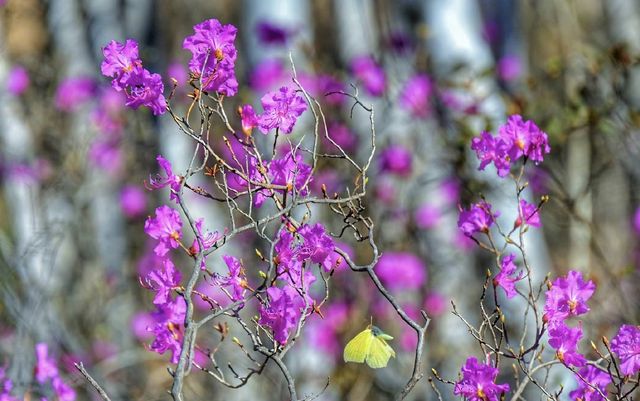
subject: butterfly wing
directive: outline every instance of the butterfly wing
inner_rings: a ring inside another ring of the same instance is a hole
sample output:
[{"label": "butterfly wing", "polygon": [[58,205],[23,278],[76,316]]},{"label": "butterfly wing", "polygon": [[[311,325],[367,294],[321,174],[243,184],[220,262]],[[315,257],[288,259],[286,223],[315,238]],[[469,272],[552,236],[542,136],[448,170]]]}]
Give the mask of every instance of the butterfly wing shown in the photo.
[{"label": "butterfly wing", "polygon": [[382,368],[387,366],[389,360],[392,356],[395,357],[395,351],[388,345],[384,339],[379,336],[375,336],[371,344],[369,352],[366,358],[366,363],[372,368]]},{"label": "butterfly wing", "polygon": [[353,338],[345,347],[343,357],[345,362],[350,362],[363,363],[369,354],[372,345],[375,338],[370,329],[365,329]]}]

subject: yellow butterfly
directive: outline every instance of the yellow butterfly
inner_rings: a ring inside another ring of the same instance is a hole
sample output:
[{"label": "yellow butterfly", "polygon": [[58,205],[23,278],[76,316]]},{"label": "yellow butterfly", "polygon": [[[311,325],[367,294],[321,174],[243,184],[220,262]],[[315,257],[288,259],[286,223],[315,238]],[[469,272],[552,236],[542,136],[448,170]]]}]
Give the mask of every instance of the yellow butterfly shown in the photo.
[{"label": "yellow butterfly", "polygon": [[377,327],[370,324],[367,328],[354,337],[345,347],[343,355],[345,362],[352,362],[361,363],[366,362],[372,368],[381,368],[386,367],[390,358],[396,356],[394,350],[387,344],[386,340],[392,340],[393,337],[383,332]]}]

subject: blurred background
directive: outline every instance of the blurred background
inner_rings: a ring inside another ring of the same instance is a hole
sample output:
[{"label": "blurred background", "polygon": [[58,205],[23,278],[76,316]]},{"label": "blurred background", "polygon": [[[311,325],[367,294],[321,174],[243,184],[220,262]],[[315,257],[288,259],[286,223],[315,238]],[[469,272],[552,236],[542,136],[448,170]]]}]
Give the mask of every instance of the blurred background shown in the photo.
[{"label": "blurred background", "polygon": [[[527,198],[536,203],[543,194],[551,197],[541,212],[542,226],[527,233],[527,248],[537,284],[573,268],[584,272],[599,285],[584,323],[586,339],[612,335],[621,323],[638,324],[640,204],[640,2],[630,0],[520,1],[430,0],[426,1],[298,0],[189,1],[185,0],[3,0],[0,15],[0,361],[14,383],[15,394],[42,392],[33,378],[34,343],[45,342],[79,399],[95,398],[71,363],[81,360],[116,400],[169,400],[168,356],[147,351],[152,294],[138,280],[155,263],[143,229],[144,219],[167,200],[167,192],[147,192],[143,182],[157,173],[156,155],[163,154],[179,173],[188,165],[193,149],[167,114],[157,119],[148,109],[129,110],[100,74],[101,48],[111,40],[137,39],[146,68],[163,76],[167,96],[175,78],[177,85],[171,104],[179,115],[189,103],[188,54],[181,45],[195,24],[211,17],[238,27],[236,74],[241,87],[238,95],[225,101],[230,116],[241,102],[257,105],[262,94],[291,81],[290,51],[306,90],[322,100],[331,136],[356,157],[367,154],[368,115],[341,96],[321,96],[333,90],[352,92],[355,83],[364,102],[375,107],[378,150],[367,203],[383,258],[377,268],[382,280],[414,316],[423,308],[433,318],[426,339],[425,366],[454,381],[466,357],[481,354],[462,322],[451,314],[451,299],[471,322],[478,322],[477,304],[491,259],[457,230],[458,207],[487,196],[506,222],[516,220],[512,182],[498,179],[495,170],[477,171],[478,161],[469,149],[470,139],[484,130],[494,131],[513,113],[535,121],[549,136],[552,150],[540,166],[528,166]],[[301,341],[287,358],[302,394],[318,392],[330,381],[321,400],[388,400],[410,375],[415,336],[372,289],[367,277],[343,269],[335,274],[324,319],[312,315]],[[195,368],[184,391],[188,400],[246,399],[281,400],[289,396],[278,371],[271,367],[240,390],[228,390]],[[391,343],[399,355],[385,370],[341,362],[344,343],[368,324],[371,315],[394,339]],[[194,196],[191,201],[211,230],[223,231],[228,222],[221,206]],[[323,184],[336,193],[353,179],[327,161],[314,179],[314,192]],[[229,245],[254,277],[255,249],[264,249],[257,236],[248,235]],[[383,72],[384,80],[376,86],[357,63],[371,62]],[[362,263],[368,258],[353,239],[344,237],[340,245]],[[435,399],[431,387],[424,379],[409,397],[413,400]],[[202,339],[201,349],[216,346],[220,336],[212,327],[210,338]],[[518,301],[504,307],[518,328]],[[552,385],[574,386],[572,378],[559,373]],[[454,399],[451,387],[437,383],[445,399]],[[310,118],[299,123],[293,136],[311,127]],[[506,368],[503,381],[514,380]],[[526,398],[539,399],[534,390]]]}]

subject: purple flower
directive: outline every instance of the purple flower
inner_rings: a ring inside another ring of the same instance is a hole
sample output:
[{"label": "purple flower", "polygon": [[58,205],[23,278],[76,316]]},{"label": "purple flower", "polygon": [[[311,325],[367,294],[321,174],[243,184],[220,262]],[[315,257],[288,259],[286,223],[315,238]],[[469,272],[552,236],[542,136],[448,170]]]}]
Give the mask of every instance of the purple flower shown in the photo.
[{"label": "purple flower", "polygon": [[304,313],[305,301],[293,287],[286,285],[283,289],[276,287],[268,287],[267,292],[269,301],[267,306],[263,305],[260,308],[260,318],[259,323],[271,329],[275,340],[282,345],[286,344],[291,331],[296,327],[300,319],[302,313]]},{"label": "purple flower", "polygon": [[141,106],[146,106],[150,108],[154,115],[162,115],[166,110],[166,101],[163,95],[164,85],[162,82],[162,78],[159,74],[151,73],[145,69],[135,69],[131,74],[126,82],[127,86],[125,91],[126,95],[126,106],[136,109]]},{"label": "purple flower", "polygon": [[522,64],[519,56],[507,54],[502,57],[498,62],[496,67],[498,75],[502,80],[508,82],[513,81],[519,78],[522,74]]},{"label": "purple flower", "polygon": [[39,343],[35,345],[36,361],[34,372],[37,381],[42,384],[43,383],[50,379],[58,376],[58,370],[57,365],[54,359],[48,356],[48,347],[46,343]]},{"label": "purple flower", "polygon": [[254,128],[258,126],[258,119],[252,106],[248,104],[245,104],[238,109],[241,118],[242,130],[246,136],[250,136]]},{"label": "purple flower", "polygon": [[478,170],[484,170],[487,165],[493,162],[500,177],[506,176],[510,170],[510,159],[508,153],[510,145],[500,138],[494,138],[489,132],[482,132],[481,136],[472,139],[471,149],[475,151],[478,158],[481,162]]},{"label": "purple flower", "polygon": [[71,112],[76,110],[83,103],[94,97],[96,88],[95,82],[91,78],[83,77],[74,77],[72,78],[67,78],[60,83],[56,91],[55,100],[56,109],[57,108],[62,111]]},{"label": "purple flower", "polygon": [[302,155],[298,154],[293,155],[290,151],[283,158],[279,159],[275,159],[270,162],[268,169],[270,178],[272,184],[277,185],[286,186],[289,192],[296,191],[298,195],[305,196],[309,193],[307,185],[311,178],[312,167],[304,163]]},{"label": "purple flower", "polygon": [[143,190],[141,190],[138,186],[132,185],[127,185],[120,191],[120,205],[125,215],[131,218],[139,216],[143,214],[146,208],[146,198]]},{"label": "purple flower", "polygon": [[333,240],[330,236],[328,236],[323,225],[319,223],[312,225],[305,225],[298,230],[298,234],[302,237],[303,241],[302,245],[299,250],[298,257],[301,261],[308,259],[315,263],[321,264],[325,271],[330,271],[333,266],[328,259],[329,255],[334,252],[335,246]]},{"label": "purple flower", "polygon": [[561,322],[555,322],[549,326],[549,343],[556,351],[556,357],[564,364],[579,367],[583,366],[586,361],[583,355],[580,354],[577,349],[579,341],[582,337],[583,333],[581,325],[571,329]]},{"label": "purple flower", "polygon": [[382,151],[380,155],[380,160],[381,170],[384,171],[401,176],[406,176],[412,173],[412,155],[410,151],[401,145],[395,144],[396,145],[391,145]]},{"label": "purple flower", "polygon": [[264,92],[272,90],[285,84],[291,80],[291,76],[287,72],[282,62],[277,59],[265,59],[257,64],[251,72],[249,79],[249,85],[255,92]]},{"label": "purple flower", "polygon": [[[581,378],[576,375],[576,379],[578,387],[569,393],[570,398],[575,401],[605,401],[606,399],[600,393],[607,395],[606,387],[611,383],[611,377],[607,372],[603,371],[596,367],[591,365],[587,365],[582,368],[579,371]],[[599,392],[592,387],[595,387],[601,391]],[[589,384],[585,383],[586,380]]]},{"label": "purple flower", "polygon": [[290,35],[295,32],[295,31],[279,25],[266,21],[262,21],[256,25],[256,33],[260,42],[264,44],[271,45],[285,45],[288,40]]},{"label": "purple flower", "polygon": [[162,155],[158,155],[156,159],[160,167],[165,171],[166,177],[158,175],[154,178],[150,177],[149,182],[149,189],[159,189],[168,186],[171,188],[170,200],[178,201],[177,194],[179,193],[182,179],[182,177],[173,174],[172,170],[172,166],[170,162],[163,157]]},{"label": "purple flower", "polygon": [[611,341],[611,350],[619,357],[621,362],[620,367],[621,372],[625,375],[635,375],[640,369],[640,327],[631,325],[622,325],[617,334]]},{"label": "purple flower", "polygon": [[[216,243],[221,237],[219,233],[216,231],[212,233],[208,231],[204,234],[203,228],[204,222],[204,218],[200,218],[195,221],[195,226],[197,238],[195,238],[190,248],[190,252],[195,255],[200,252],[200,245],[198,237],[202,243],[204,252],[205,251],[213,247]],[[205,261],[203,260],[202,269],[205,269]]]},{"label": "purple flower", "polygon": [[351,62],[351,70],[357,80],[361,82],[368,93],[373,96],[381,96],[383,93],[385,88],[386,82],[384,71],[378,63],[370,56],[362,56],[354,58]]},{"label": "purple flower", "polygon": [[124,90],[129,74],[135,69],[141,68],[142,64],[138,54],[138,43],[134,40],[128,38],[124,44],[112,40],[102,49],[104,59],[101,65],[101,71],[103,75],[113,78],[112,85],[116,90],[120,91]]},{"label": "purple flower", "polygon": [[454,395],[462,395],[466,400],[473,401],[496,401],[500,400],[502,394],[509,391],[509,384],[497,384],[495,383],[499,370],[487,364],[480,364],[475,357],[469,357],[461,370],[463,377],[460,381],[455,384],[454,391]]},{"label": "purple flower", "polygon": [[510,144],[509,155],[512,161],[514,161],[525,156],[537,163],[542,162],[544,158],[544,154],[548,154],[550,151],[547,135],[536,126],[534,122],[529,120],[525,122],[520,115],[511,115],[508,119],[506,124],[502,125],[499,129],[499,137],[506,142]]},{"label": "purple flower", "polygon": [[466,236],[471,237],[478,232],[488,233],[490,227],[494,224],[495,218],[499,216],[498,212],[492,212],[490,204],[484,201],[472,205],[469,210],[463,209],[460,210],[460,214],[457,225]]},{"label": "purple flower", "polygon": [[431,113],[430,100],[433,90],[433,85],[429,77],[423,74],[419,74],[410,78],[403,88],[399,99],[400,105],[409,112],[412,116],[420,118],[426,117]]},{"label": "purple flower", "polygon": [[566,277],[558,277],[552,284],[551,288],[547,291],[543,317],[544,321],[549,322],[562,321],[570,316],[577,316],[587,313],[589,309],[587,302],[595,291],[596,286],[591,280],[585,282],[580,272],[570,270]]},{"label": "purple flower", "polygon": [[180,273],[169,258],[165,258],[162,262],[162,269],[156,268],[149,273],[146,278],[146,283],[149,287],[156,292],[153,302],[156,305],[164,305],[171,301],[171,294],[174,288],[178,287],[180,284],[181,277]]},{"label": "purple flower", "polygon": [[6,90],[13,95],[18,96],[22,95],[27,89],[30,83],[30,79],[27,71],[24,67],[20,66],[14,66],[9,72],[7,76]]},{"label": "purple flower", "polygon": [[229,276],[217,279],[218,284],[227,287],[231,287],[231,300],[235,302],[243,300],[247,286],[247,282],[244,273],[244,269],[240,261],[235,257],[227,255],[223,255],[223,258],[229,270]]},{"label": "purple flower", "polygon": [[154,250],[157,255],[164,256],[171,249],[175,249],[179,247],[179,240],[182,234],[181,230],[182,224],[179,212],[165,205],[156,208],[156,218],[149,217],[145,222],[144,229],[145,233],[152,238],[159,240]]},{"label": "purple flower", "polygon": [[515,287],[515,283],[523,278],[524,272],[521,271],[519,275],[515,276],[517,267],[514,262],[515,256],[514,254],[510,254],[501,260],[501,269],[494,279],[492,284],[496,287],[501,287],[505,292],[508,299],[513,298],[517,293]]},{"label": "purple flower", "polygon": [[427,270],[423,261],[414,254],[407,252],[387,252],[382,255],[375,267],[375,271],[385,285],[391,289],[407,290],[418,289],[422,287],[427,277]]},{"label": "purple flower", "polygon": [[183,48],[188,50],[193,54],[189,64],[189,70],[197,77],[201,76],[203,90],[214,91],[221,93],[227,96],[232,96],[237,93],[238,83],[236,79],[234,70],[237,53],[234,43],[237,30],[232,24],[222,25],[217,19],[209,19],[194,26],[194,34],[185,38]]},{"label": "purple flower", "polygon": [[416,224],[419,228],[424,229],[433,228],[439,224],[442,213],[438,207],[428,203],[424,203],[415,211],[414,218]]},{"label": "purple flower", "polygon": [[154,326],[147,329],[155,335],[155,339],[149,347],[150,350],[163,355],[167,351],[173,353],[170,360],[172,364],[178,362],[182,347],[182,333],[181,328],[185,318],[186,310],[186,303],[183,297],[177,297],[174,301],[162,305],[158,305],[158,310],[152,314],[156,322]]},{"label": "purple flower", "polygon": [[74,390],[68,385],[58,376],[53,378],[52,382],[52,386],[54,390],[58,397],[57,399],[60,401],[74,401],[76,398],[76,394]]},{"label": "purple flower", "polygon": [[296,92],[293,88],[286,86],[282,86],[278,91],[266,93],[261,99],[262,104],[264,111],[259,117],[258,124],[261,131],[266,134],[272,129],[276,128],[286,134],[291,133],[292,129],[298,118],[307,108],[305,100],[300,96]]},{"label": "purple flower", "polygon": [[[329,124],[327,131],[328,137],[346,152],[351,153],[357,149],[358,143],[358,138],[346,125],[335,122]],[[328,139],[324,136],[321,137],[323,143],[326,148],[332,151],[338,151],[337,147]]]},{"label": "purple flower", "polygon": [[514,224],[514,227],[518,227],[523,224],[536,227],[541,227],[540,218],[538,212],[538,208],[536,205],[528,203],[526,200],[522,199],[519,203],[519,214]]}]

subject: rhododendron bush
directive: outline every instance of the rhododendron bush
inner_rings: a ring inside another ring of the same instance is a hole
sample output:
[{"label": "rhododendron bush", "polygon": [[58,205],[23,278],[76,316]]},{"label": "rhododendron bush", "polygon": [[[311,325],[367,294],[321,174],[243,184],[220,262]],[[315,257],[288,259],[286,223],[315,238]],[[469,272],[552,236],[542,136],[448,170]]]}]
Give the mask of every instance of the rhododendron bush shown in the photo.
[{"label": "rhododendron bush", "polygon": [[[531,61],[527,72],[522,54],[505,52],[511,26],[485,6],[483,32],[454,21],[470,17],[451,5],[461,2],[472,15],[477,3],[459,0],[444,4],[412,2],[376,8],[376,16],[395,22],[377,24],[380,43],[364,52],[366,38],[340,14],[341,1],[318,15],[336,19],[339,52],[328,51],[330,36],[310,39],[309,27],[273,17],[276,5],[247,1],[241,19],[228,12],[236,6],[213,6],[214,16],[186,22],[183,15],[163,16],[168,34],[151,39],[107,12],[125,5],[83,5],[96,54],[82,46],[60,45],[79,32],[67,29],[71,20],[84,21],[76,8],[52,0],[49,21],[59,71],[1,57],[3,114],[2,193],[2,302],[0,309],[0,400],[157,399],[374,400],[634,400],[640,392],[640,339],[637,254],[640,212],[635,213],[638,104],[634,100],[638,53],[621,45],[561,60]],[[473,43],[474,58],[458,55],[446,40]],[[21,6],[9,0],[4,21],[16,19]],[[551,45],[531,39],[533,52]],[[535,10],[525,9],[521,18],[540,18]],[[364,19],[375,4],[359,4]],[[304,3],[282,7],[308,11]],[[56,76],[56,87],[43,85]]]}]

